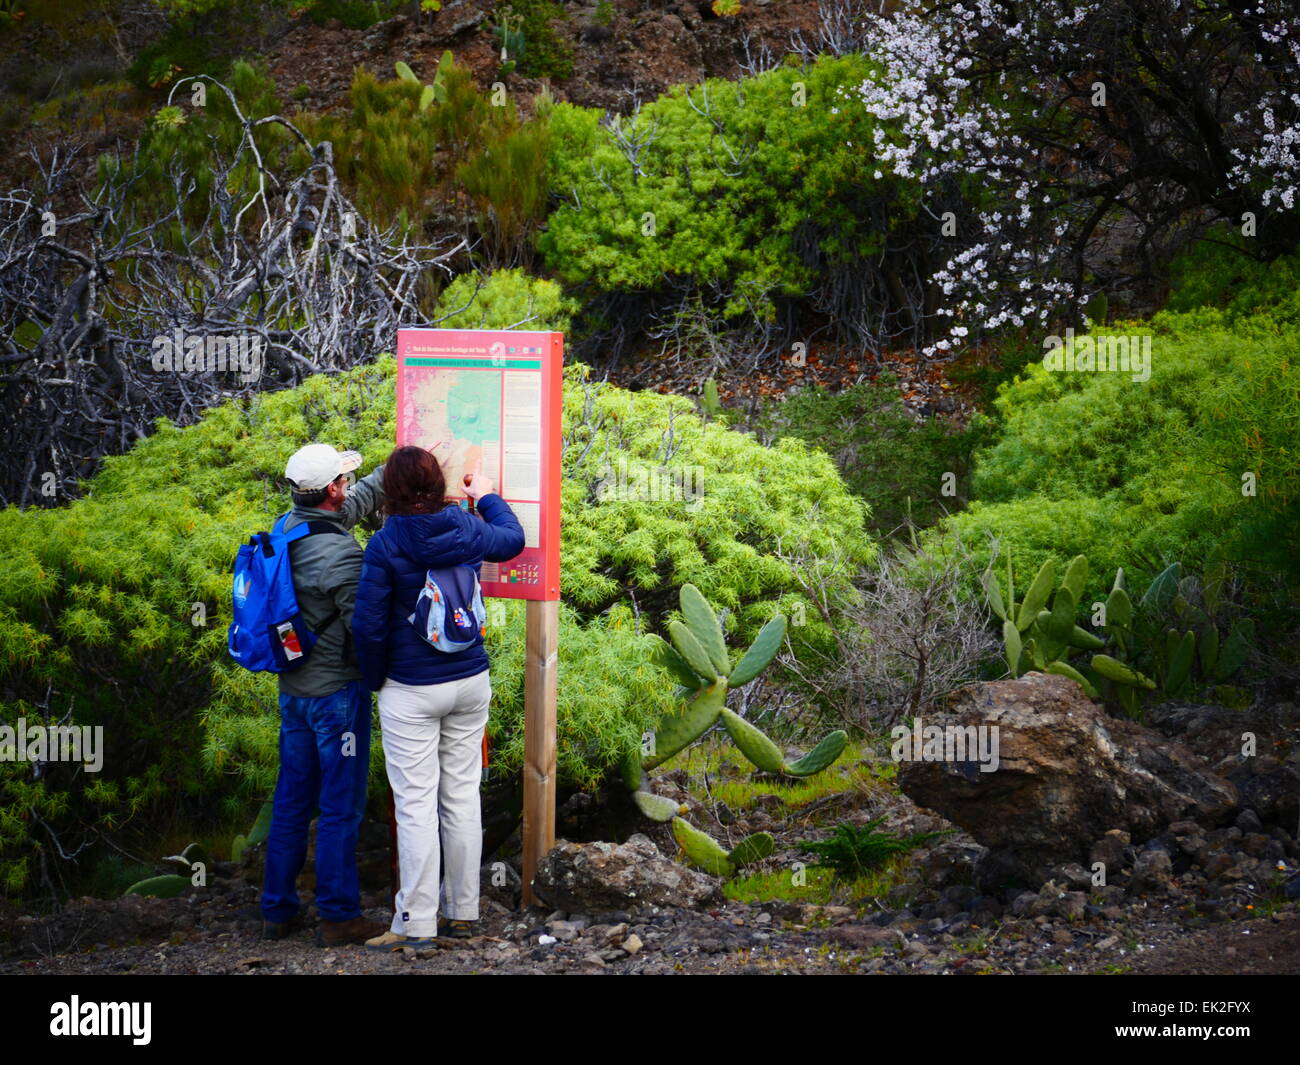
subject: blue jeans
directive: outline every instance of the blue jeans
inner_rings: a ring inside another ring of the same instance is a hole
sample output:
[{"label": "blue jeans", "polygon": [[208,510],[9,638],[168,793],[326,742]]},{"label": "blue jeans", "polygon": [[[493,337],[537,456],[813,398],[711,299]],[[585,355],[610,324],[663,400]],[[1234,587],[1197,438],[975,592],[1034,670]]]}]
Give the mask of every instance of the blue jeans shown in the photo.
[{"label": "blue jeans", "polygon": [[370,691],[355,680],[331,695],[315,698],[281,695],[280,765],[267,844],[262,911],[267,921],[282,923],[293,919],[300,907],[295,881],[305,862],[310,819],[319,807],[315,853],[316,901],[320,917],[331,922],[348,921],[360,915],[360,897],[356,861],[358,829],[365,812],[370,743],[371,716]]}]

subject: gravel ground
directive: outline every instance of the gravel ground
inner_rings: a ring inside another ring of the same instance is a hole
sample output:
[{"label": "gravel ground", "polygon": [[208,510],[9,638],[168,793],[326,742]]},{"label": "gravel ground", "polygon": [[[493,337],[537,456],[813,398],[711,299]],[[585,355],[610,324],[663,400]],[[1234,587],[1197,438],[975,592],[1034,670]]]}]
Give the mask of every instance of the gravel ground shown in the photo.
[{"label": "gravel ground", "polygon": [[[642,912],[581,915],[528,910],[513,912],[485,899],[482,938],[447,942],[435,950],[380,954],[358,946],[316,947],[310,906],[304,930],[283,941],[261,941],[256,888],[240,881],[218,881],[202,898],[77,900],[59,918],[22,918],[0,964],[0,973],[125,974],[202,974],[691,973],[1035,973],[1252,974],[1300,972],[1300,924],[1295,903],[1285,903],[1269,916],[1234,920],[1187,916],[1174,906],[1138,899],[1077,920],[1010,915],[985,927],[972,924],[969,915],[925,919],[905,909],[864,916],[847,907],[731,903],[709,912],[651,907]],[[374,905],[366,915],[386,921],[389,911]]]}]

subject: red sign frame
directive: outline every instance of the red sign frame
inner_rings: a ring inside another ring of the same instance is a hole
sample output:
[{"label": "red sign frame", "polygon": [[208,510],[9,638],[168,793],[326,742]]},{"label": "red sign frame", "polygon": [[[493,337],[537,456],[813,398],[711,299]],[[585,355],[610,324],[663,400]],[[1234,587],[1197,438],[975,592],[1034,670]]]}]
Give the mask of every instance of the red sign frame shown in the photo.
[{"label": "red sign frame", "polygon": [[[496,469],[495,490],[509,503],[534,541],[514,560],[496,565],[484,562],[481,586],[486,596],[542,601],[559,600],[559,568],[563,332],[406,328],[397,330],[397,445],[415,444],[433,449],[447,472],[451,442],[421,440],[415,431],[416,404],[438,394],[438,376],[465,372],[494,373],[499,379],[500,425],[499,454],[485,456],[485,471]],[[536,477],[532,480],[527,459],[534,446],[530,418],[536,417]],[[521,462],[522,477],[511,476],[510,439]],[[448,477],[448,498],[463,506],[464,494]],[[514,392],[514,404],[507,403],[509,392]]]}]

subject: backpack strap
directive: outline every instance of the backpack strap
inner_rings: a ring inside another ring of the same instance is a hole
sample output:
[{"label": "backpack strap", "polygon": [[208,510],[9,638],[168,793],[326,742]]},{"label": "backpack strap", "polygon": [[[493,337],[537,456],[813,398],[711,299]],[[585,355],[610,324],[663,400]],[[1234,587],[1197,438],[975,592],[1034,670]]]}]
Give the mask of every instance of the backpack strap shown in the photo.
[{"label": "backpack strap", "polygon": [[[335,522],[324,520],[314,520],[301,523],[288,532],[284,532],[284,525],[291,512],[287,512],[277,520],[275,527],[276,531],[286,537],[287,541],[291,544],[314,534],[328,534],[351,535]],[[337,607],[312,631],[319,636],[341,617],[341,612]],[[350,634],[345,627],[344,633],[343,658],[344,666],[348,661],[350,654]]]},{"label": "backpack strap", "polygon": [[343,535],[350,534],[337,523],[325,520],[311,520],[299,523],[293,530],[286,532],[284,526],[291,512],[286,512],[278,518],[273,528],[275,534],[284,536],[289,542],[294,542],[306,536],[321,533],[331,533]]},{"label": "backpack strap", "polygon": [[333,533],[341,535],[349,535],[349,533],[335,522],[323,521],[310,521],[302,524],[307,526],[309,534],[326,533]]}]

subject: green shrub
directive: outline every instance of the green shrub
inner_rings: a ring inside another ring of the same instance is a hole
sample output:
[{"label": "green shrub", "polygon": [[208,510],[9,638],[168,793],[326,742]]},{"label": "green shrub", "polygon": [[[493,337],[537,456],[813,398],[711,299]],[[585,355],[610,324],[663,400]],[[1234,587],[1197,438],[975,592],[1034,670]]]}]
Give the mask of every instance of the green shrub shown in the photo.
[{"label": "green shrub", "polygon": [[[158,109],[141,136],[137,155],[133,158],[106,152],[97,159],[98,180],[135,178],[126,199],[132,217],[113,220],[127,229],[142,219],[152,220],[175,209],[178,197],[172,190],[172,173],[179,172],[182,190],[192,178],[196,188],[185,200],[181,219],[172,226],[171,235],[178,249],[186,238],[192,242],[199,227],[209,226],[219,235],[222,219],[208,216],[215,153],[223,159],[232,158],[244,132],[225,92],[205,82],[205,105],[201,108],[190,107],[191,83],[181,87],[177,94],[178,103]],[[276,113],[281,108],[273,78],[247,62],[236,61],[225,80],[245,116],[255,119]],[[272,159],[290,144],[291,134],[277,123],[260,126],[253,134],[262,157]],[[226,186],[232,196],[249,196],[256,188],[254,164],[247,158],[231,172]]]},{"label": "green shrub", "polygon": [[483,323],[503,323],[512,328],[569,332],[571,315],[577,310],[576,301],[565,297],[557,282],[529,276],[521,270],[498,270],[485,277],[477,272],[460,275],[441,293],[434,316],[439,328],[473,329],[494,327]]},{"label": "green shrub", "polygon": [[1260,315],[1290,325],[1300,325],[1300,255],[1284,256],[1264,263],[1252,255],[1251,241],[1232,230],[1216,239],[1198,241],[1175,259],[1167,268],[1172,286],[1166,309],[1178,313],[1207,308],[1221,309],[1229,322]]},{"label": "green shrub", "polygon": [[366,29],[392,16],[402,8],[408,0],[309,0],[304,4],[298,5],[313,23],[322,25],[333,18],[350,29]]},{"label": "green shrub", "polygon": [[[1167,563],[1179,559],[1195,569],[1216,557],[1243,564],[1256,587],[1297,578],[1300,566],[1287,543],[1299,515],[1300,471],[1294,460],[1300,441],[1294,397],[1300,393],[1300,368],[1294,359],[1295,330],[1266,317],[1228,321],[1220,311],[1203,310],[1182,314],[1162,313],[1149,322],[1120,325],[1096,333],[1152,334],[1151,380],[1135,382],[1128,373],[1053,373],[1034,363],[996,401],[1004,426],[998,441],[978,454],[972,482],[975,502],[952,520],[970,546],[980,549],[981,531],[993,534],[1014,551],[1018,581],[1032,577],[1046,557],[1085,554],[1093,565],[1087,595],[1105,597],[1104,577],[1120,567],[1148,581]],[[1242,494],[1244,473],[1256,476],[1255,495]]]},{"label": "green shrub", "polygon": [[[598,291],[664,293],[684,288],[716,288],[715,311],[728,322],[753,315],[774,321],[778,298],[805,298],[832,276],[842,273],[843,293],[825,293],[824,311],[836,315],[850,303],[853,314],[874,316],[879,306],[863,310],[859,299],[871,277],[883,301],[885,289],[901,291],[920,233],[934,233],[936,213],[951,207],[959,215],[982,194],[979,187],[933,189],[877,171],[870,162],[875,121],[840,91],[864,79],[872,69],[868,58],[852,55],[820,60],[806,69],[783,67],[736,82],[712,79],[699,86],[678,86],[640,109],[637,119],[619,118],[616,129],[641,146],[635,166],[597,111],[558,103],[552,113],[551,181],[560,199],[538,244],[547,265],[567,285],[586,284]],[[647,214],[654,214],[654,235],[648,235]]]},{"label": "green shrub", "polygon": [[[497,108],[478,90],[468,69],[449,64],[440,81],[445,95],[436,105],[420,108],[423,85],[399,78],[382,81],[361,67],[353,74],[349,109],[325,113],[297,112],[292,121],[312,145],[331,141],[336,172],[362,215],[384,230],[395,223],[405,231],[418,230],[433,222],[459,221],[462,202],[476,215],[488,249],[487,265],[526,261],[530,238],[547,211],[548,126],[543,107],[535,120],[521,124],[513,100]],[[117,173],[139,176],[128,202],[136,213],[153,215],[173,208],[172,173],[197,184],[182,221],[190,227],[221,222],[206,217],[215,154],[229,159],[244,133],[223,91],[209,84],[203,109],[189,106],[190,85],[182,85],[175,105],[160,109],[141,136],[138,162],[105,153],[98,162],[101,181]],[[240,60],[225,79],[247,117],[256,119],[280,112],[283,107],[273,78]],[[267,123],[254,131],[258,150],[271,168],[285,167],[300,171],[311,163],[308,151],[283,125]],[[229,180],[231,195],[248,197],[254,190],[252,162],[246,159]],[[301,99],[307,87],[301,85],[289,95]],[[178,223],[173,234],[179,243],[183,231]]]},{"label": "green shrub", "polygon": [[[957,384],[973,384],[979,391],[979,404],[985,412],[993,412],[998,390],[1005,384],[1009,384],[1018,376],[1024,373],[1030,363],[1041,362],[1043,355],[1041,337],[1037,332],[1032,336],[1008,334],[1000,339],[997,347],[973,346],[961,354],[947,369],[948,380]],[[991,425],[986,424],[985,429],[991,429]]]},{"label": "green shrub", "polygon": [[[350,110],[297,116],[294,121],[313,144],[325,139],[333,142],[337,172],[363,214],[383,229],[396,222],[405,229],[418,229],[435,220],[445,221],[462,199],[471,205],[489,247],[488,264],[492,267],[512,259],[515,247],[524,244],[545,214],[548,190],[546,168],[548,135],[545,117],[521,124],[512,100],[497,108],[477,89],[470,71],[453,63],[443,72],[444,99],[421,110],[422,84],[400,78],[382,82],[363,68],[356,70],[350,92]],[[295,161],[305,163],[305,152]]]},{"label": "green shrub", "polygon": [[295,122],[311,143],[332,142],[336,169],[361,213],[382,229],[397,222],[405,227],[416,226],[428,217],[437,203],[444,176],[438,149],[440,141],[437,126],[442,112],[436,107],[420,112],[421,85],[398,78],[382,82],[364,68],[357,68],[350,87],[350,110],[297,116]]},{"label": "green shrub", "polygon": [[[234,58],[241,54],[256,54],[260,36],[275,20],[275,7],[281,6],[281,0],[268,5],[260,0],[154,0],[166,20],[164,34],[137,53],[128,70],[128,79],[141,90],[163,88],[179,77],[198,74],[223,75]],[[116,28],[110,20],[105,20],[118,49],[122,46]]]},{"label": "green shrub", "polygon": [[523,251],[527,260],[531,238],[545,217],[550,189],[547,178],[548,124],[544,119],[511,129],[506,129],[483,145],[479,151],[457,169],[456,176],[476,211],[478,227],[484,238],[487,261],[493,265],[515,262]]},{"label": "green shrub", "polygon": [[224,65],[214,59],[209,41],[182,29],[173,29],[158,41],[144,48],[127,69],[127,79],[139,89],[145,90],[169,85],[179,76],[186,74],[219,74]]}]

